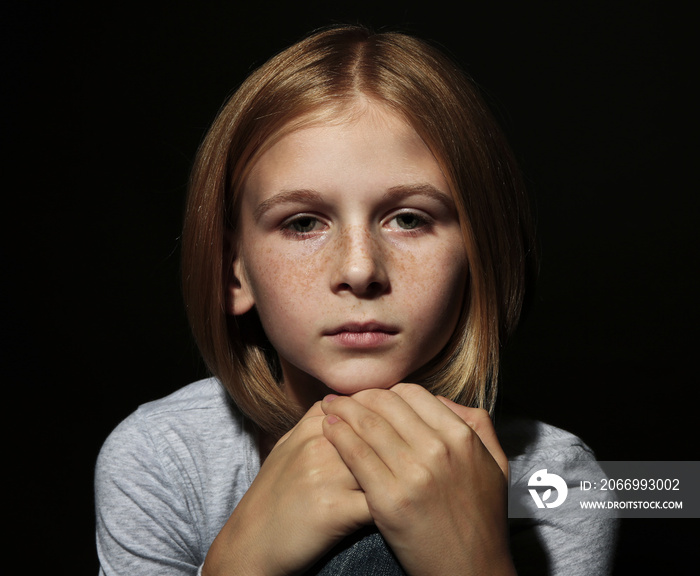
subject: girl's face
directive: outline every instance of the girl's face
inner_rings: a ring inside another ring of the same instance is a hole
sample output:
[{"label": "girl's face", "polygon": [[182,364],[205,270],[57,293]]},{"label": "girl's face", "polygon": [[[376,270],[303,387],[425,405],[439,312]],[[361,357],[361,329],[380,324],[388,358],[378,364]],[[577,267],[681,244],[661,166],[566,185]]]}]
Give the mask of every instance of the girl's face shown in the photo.
[{"label": "girl's face", "polygon": [[366,388],[386,388],[398,383],[438,354],[454,331],[463,302],[469,267],[457,214],[448,185],[434,157],[414,130],[398,116],[377,104],[369,104],[348,122],[312,125],[287,134],[261,155],[243,186],[234,276],[228,289],[229,314],[244,314],[255,305],[264,329],[281,360],[286,393],[305,408],[330,390],[347,395]]}]

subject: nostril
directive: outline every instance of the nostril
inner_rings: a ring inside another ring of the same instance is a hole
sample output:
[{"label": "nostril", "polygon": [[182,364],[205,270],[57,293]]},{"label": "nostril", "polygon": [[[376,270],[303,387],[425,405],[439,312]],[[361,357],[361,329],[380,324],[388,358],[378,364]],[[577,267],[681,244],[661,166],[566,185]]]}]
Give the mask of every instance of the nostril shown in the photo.
[{"label": "nostril", "polygon": [[373,281],[366,285],[364,292],[364,296],[375,296],[379,295],[384,292],[386,287],[383,283],[377,281]]},{"label": "nostril", "polygon": [[382,293],[388,289],[388,286],[381,282],[377,281],[371,281],[368,283],[354,283],[342,282],[337,285],[337,290],[340,292],[351,292],[359,296],[369,297],[373,297]]}]

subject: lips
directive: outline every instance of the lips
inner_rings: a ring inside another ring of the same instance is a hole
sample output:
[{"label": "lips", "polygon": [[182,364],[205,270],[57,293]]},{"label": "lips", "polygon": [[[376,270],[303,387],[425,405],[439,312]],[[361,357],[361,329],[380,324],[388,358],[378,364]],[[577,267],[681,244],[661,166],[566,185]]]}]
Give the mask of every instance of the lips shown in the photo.
[{"label": "lips", "polygon": [[370,332],[385,333],[391,335],[395,334],[399,331],[395,327],[374,321],[368,322],[351,322],[329,330],[323,334],[331,336],[343,333],[372,333]]},{"label": "lips", "polygon": [[347,323],[327,331],[323,334],[342,347],[354,348],[374,348],[379,347],[391,341],[394,336],[399,332],[396,327],[373,321],[368,322],[355,322]]}]

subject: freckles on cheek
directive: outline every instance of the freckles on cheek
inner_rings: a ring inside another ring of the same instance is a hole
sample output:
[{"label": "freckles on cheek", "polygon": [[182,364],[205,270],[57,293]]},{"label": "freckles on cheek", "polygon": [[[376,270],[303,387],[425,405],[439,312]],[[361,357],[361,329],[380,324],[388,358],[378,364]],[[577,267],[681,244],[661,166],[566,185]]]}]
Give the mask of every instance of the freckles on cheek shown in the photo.
[{"label": "freckles on cheek", "polygon": [[405,293],[402,299],[405,311],[413,315],[415,319],[433,325],[436,318],[448,323],[452,321],[463,299],[467,281],[468,269],[465,256],[461,251],[443,248],[436,250],[430,250],[420,254],[406,253],[396,259],[395,266],[397,277],[401,279],[400,285]]},{"label": "freckles on cheek", "polygon": [[425,297],[426,287],[426,278],[434,277],[435,271],[432,266],[422,259],[417,258],[413,253],[409,252],[399,254],[393,258],[393,289],[404,291],[403,305],[406,311],[412,311],[416,306],[419,300]]},{"label": "freckles on cheek", "polygon": [[259,308],[274,310],[278,313],[292,311],[304,302],[304,295],[308,293],[310,288],[314,283],[318,268],[314,263],[312,259],[300,254],[296,251],[282,251],[273,247],[265,247],[255,255],[253,260],[255,269],[253,283],[257,298],[256,302]]}]

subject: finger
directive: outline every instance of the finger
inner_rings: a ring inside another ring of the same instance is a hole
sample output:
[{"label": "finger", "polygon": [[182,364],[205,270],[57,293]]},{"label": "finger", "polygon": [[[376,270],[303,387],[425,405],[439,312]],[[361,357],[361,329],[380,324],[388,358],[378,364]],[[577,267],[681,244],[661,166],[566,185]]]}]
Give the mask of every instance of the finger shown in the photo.
[{"label": "finger", "polygon": [[508,460],[501,446],[491,419],[487,411],[483,409],[463,406],[439,395],[437,399],[463,420],[476,433],[483,444],[500,467],[505,477],[508,478]]},{"label": "finger", "polygon": [[400,383],[390,389],[402,397],[430,426],[441,434],[445,441],[455,446],[460,444],[471,443],[475,440],[477,444],[482,444],[500,468],[506,479],[508,478],[508,463],[507,458],[500,445],[491,420],[487,412],[481,409],[465,407],[443,397],[436,397],[421,386],[414,384]]},{"label": "finger", "polygon": [[323,419],[323,432],[328,440],[335,448],[343,461],[353,475],[359,485],[365,492],[370,491],[377,486],[387,486],[395,480],[394,476],[389,467],[369,444],[355,432],[351,425],[334,415],[330,415]]},{"label": "finger", "polygon": [[327,396],[322,403],[322,409],[327,415],[334,414],[351,426],[357,435],[370,445],[383,461],[388,465],[397,459],[399,447],[403,449],[415,444],[421,437],[430,432],[424,421],[396,394],[388,390],[373,389],[360,392],[350,397]]},{"label": "finger", "polygon": [[420,417],[427,425],[436,430],[444,430],[456,425],[464,425],[464,420],[448,407],[422,386],[416,384],[406,383],[400,383],[393,386],[390,390],[402,398]]},{"label": "finger", "polygon": [[398,432],[403,437],[407,444],[417,450],[440,451],[449,446],[460,450],[467,445],[466,443],[473,432],[462,419],[424,388],[415,384],[398,384],[387,390],[368,390],[356,394],[352,397],[369,408],[381,414]]}]

